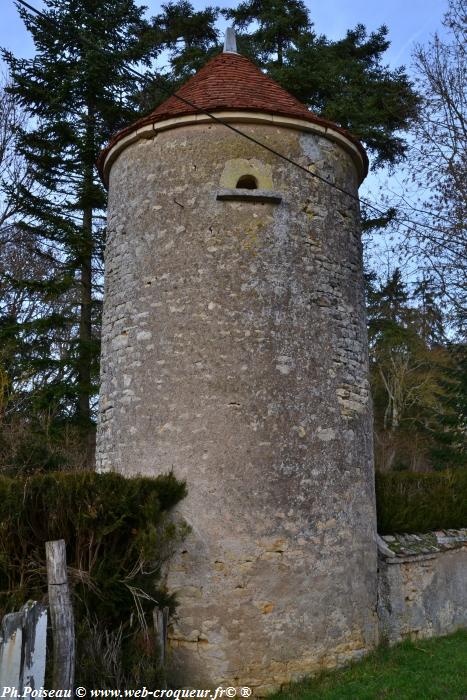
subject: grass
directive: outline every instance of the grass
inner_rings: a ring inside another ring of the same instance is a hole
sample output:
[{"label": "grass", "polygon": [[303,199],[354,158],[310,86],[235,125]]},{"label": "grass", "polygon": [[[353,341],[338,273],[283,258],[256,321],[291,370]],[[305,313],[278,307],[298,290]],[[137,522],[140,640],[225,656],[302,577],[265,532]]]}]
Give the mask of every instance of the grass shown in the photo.
[{"label": "grass", "polygon": [[451,636],[428,640],[408,641],[391,648],[380,648],[363,660],[347,668],[323,673],[318,676],[289,686],[280,693],[274,696],[275,700],[450,700],[467,700],[467,631],[460,631]]}]

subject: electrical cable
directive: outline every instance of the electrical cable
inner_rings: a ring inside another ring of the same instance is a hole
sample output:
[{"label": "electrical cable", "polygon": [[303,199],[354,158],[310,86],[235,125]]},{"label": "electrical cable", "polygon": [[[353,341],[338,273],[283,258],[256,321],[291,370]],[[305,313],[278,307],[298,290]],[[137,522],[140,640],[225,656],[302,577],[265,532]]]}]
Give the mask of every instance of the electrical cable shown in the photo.
[{"label": "electrical cable", "polygon": [[[170,90],[159,80],[153,76],[149,77],[127,65],[123,70],[145,82],[154,82],[160,90],[170,97],[174,97],[199,113],[204,114],[215,122],[220,124],[264,149],[276,156],[301,170],[309,176],[314,178],[345,195],[360,204],[361,203],[384,218],[388,213],[367,200],[344,189],[308,169],[287,156],[251,136],[189,100]],[[432,226],[416,221],[407,218],[403,220],[392,216],[390,220],[409,229],[414,226],[429,229],[436,232],[443,232]],[[60,30],[60,25],[54,20],[33,6],[25,0],[16,0],[19,4]],[[78,40],[89,45],[94,51],[98,51],[104,55],[108,53],[102,48],[95,45],[90,39],[82,36],[80,32],[76,32]],[[446,221],[443,217],[433,215],[435,218]]]}]

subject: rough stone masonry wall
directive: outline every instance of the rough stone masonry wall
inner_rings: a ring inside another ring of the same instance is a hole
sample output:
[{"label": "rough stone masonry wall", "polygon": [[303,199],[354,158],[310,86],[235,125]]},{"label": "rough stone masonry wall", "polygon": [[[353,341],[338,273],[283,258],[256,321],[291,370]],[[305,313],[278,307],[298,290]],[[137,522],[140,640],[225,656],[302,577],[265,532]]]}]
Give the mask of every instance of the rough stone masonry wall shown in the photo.
[{"label": "rough stone masonry wall", "polygon": [[381,629],[381,639],[393,644],[408,638],[423,638],[449,634],[460,628],[467,628],[467,530],[430,533],[423,535],[387,536],[380,547],[380,556],[378,580],[378,612]]},{"label": "rough stone masonry wall", "polygon": [[[357,203],[219,125],[197,125],[174,129],[129,146],[114,163],[110,175],[98,457],[99,469],[154,475],[171,469],[188,483],[188,496],[180,511],[193,530],[169,571],[168,586],[179,595],[178,621],[171,632],[175,680],[192,686],[249,685],[259,695],[317,669],[343,663],[373,647],[377,639],[375,513],[367,355],[358,213]],[[349,154],[328,139],[290,129],[242,124],[244,130],[344,188],[357,192],[357,174]],[[244,170],[282,196],[280,204],[216,200],[217,192]]]}]

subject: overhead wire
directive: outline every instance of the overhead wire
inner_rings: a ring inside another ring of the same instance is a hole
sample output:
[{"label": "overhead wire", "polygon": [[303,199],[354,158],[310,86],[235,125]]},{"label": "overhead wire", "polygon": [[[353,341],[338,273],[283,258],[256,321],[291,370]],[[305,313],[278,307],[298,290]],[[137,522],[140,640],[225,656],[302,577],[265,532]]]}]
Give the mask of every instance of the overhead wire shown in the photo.
[{"label": "overhead wire", "polygon": [[[258,140],[205,109],[197,105],[193,102],[166,87],[163,83],[153,76],[148,76],[127,65],[123,70],[132,75],[146,82],[154,82],[160,90],[170,97],[174,97],[199,113],[204,114],[214,121],[222,125],[241,136],[272,153],[278,157],[297,167],[308,175],[313,177],[327,184],[358,202],[361,201],[357,196],[351,193],[317,174],[312,172],[305,167],[264,143]],[[58,23],[31,5],[25,0],[17,0],[17,2],[59,29]],[[96,47],[94,43],[86,37],[82,36],[80,32],[77,32],[78,39],[89,45],[94,49],[104,54],[109,53],[100,47]]]},{"label": "overhead wire", "polygon": [[[360,204],[360,202],[383,218],[388,218],[388,211],[383,210],[366,199],[354,194],[316,173],[268,145],[250,135],[188,99],[171,90],[159,79],[153,75],[148,76],[129,66],[125,66],[123,70],[128,73],[143,81],[154,83],[163,92],[170,97],[174,97],[199,113],[206,115],[213,121],[220,124],[233,132],[255,144],[302,171],[307,175],[323,183]],[[441,233],[441,230],[428,224],[406,218],[401,219],[392,215],[389,220],[407,228],[420,227]],[[50,17],[30,4],[27,0],[15,0],[21,5],[59,30],[61,30],[60,24]],[[104,55],[110,53],[98,46],[78,31],[76,33],[78,40],[90,46],[94,51],[98,51]],[[430,214],[434,218],[445,221],[446,217]]]}]

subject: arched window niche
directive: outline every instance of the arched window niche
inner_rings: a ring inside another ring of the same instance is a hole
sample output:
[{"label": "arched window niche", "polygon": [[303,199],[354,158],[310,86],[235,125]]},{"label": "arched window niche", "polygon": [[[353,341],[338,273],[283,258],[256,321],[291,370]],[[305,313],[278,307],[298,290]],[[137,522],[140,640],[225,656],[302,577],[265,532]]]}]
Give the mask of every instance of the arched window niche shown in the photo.
[{"label": "arched window niche", "polygon": [[246,174],[241,176],[238,180],[236,186],[237,189],[243,189],[254,190],[258,189],[258,181],[255,176],[250,174]]},{"label": "arched window niche", "polygon": [[272,166],[257,159],[243,159],[239,158],[226,161],[220,180],[220,188],[216,194],[216,199],[221,201],[230,200],[277,204],[281,202],[283,196],[274,190],[272,176]]}]

